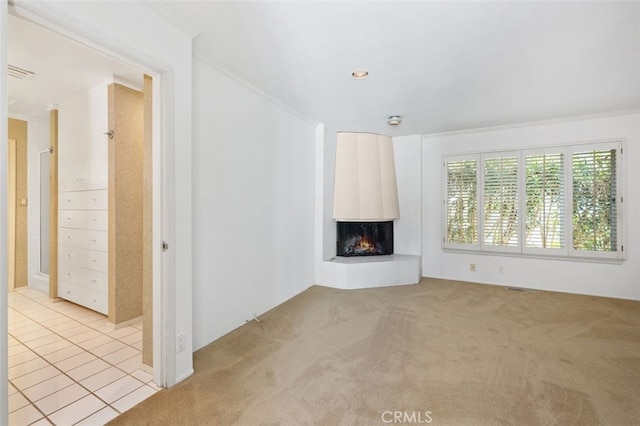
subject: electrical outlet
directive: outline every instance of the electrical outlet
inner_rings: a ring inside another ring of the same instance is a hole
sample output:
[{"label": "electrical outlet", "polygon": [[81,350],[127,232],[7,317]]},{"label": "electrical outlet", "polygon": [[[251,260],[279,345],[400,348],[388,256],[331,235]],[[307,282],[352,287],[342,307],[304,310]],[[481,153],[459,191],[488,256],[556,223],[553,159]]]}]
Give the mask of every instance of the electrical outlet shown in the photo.
[{"label": "electrical outlet", "polygon": [[471,263],[469,266],[469,270],[473,272],[477,271],[476,270],[476,265],[475,263]]},{"label": "electrical outlet", "polygon": [[185,333],[179,333],[176,337],[176,353],[183,352],[186,348],[186,337]]}]

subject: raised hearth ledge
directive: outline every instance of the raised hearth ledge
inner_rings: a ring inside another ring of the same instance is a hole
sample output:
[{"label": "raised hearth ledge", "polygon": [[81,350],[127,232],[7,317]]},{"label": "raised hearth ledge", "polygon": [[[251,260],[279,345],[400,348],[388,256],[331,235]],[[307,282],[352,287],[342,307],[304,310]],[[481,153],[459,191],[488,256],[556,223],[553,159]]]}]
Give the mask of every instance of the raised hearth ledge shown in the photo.
[{"label": "raised hearth ledge", "polygon": [[421,257],[413,255],[392,254],[388,255],[353,257],[337,257],[324,261],[324,269],[326,273],[324,285],[331,287],[343,289],[357,289],[412,284],[418,283],[421,278]]}]

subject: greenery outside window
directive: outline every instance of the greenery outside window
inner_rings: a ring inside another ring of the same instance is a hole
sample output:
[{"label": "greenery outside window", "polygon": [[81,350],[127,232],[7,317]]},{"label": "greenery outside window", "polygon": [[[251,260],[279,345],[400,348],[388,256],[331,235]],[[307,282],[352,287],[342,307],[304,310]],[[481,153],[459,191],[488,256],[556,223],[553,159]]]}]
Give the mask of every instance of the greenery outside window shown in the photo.
[{"label": "greenery outside window", "polygon": [[622,202],[621,179],[622,141],[552,147],[504,152],[491,152],[444,156],[443,247],[449,249],[498,252],[548,256],[594,257],[622,259],[624,250],[622,242]]}]

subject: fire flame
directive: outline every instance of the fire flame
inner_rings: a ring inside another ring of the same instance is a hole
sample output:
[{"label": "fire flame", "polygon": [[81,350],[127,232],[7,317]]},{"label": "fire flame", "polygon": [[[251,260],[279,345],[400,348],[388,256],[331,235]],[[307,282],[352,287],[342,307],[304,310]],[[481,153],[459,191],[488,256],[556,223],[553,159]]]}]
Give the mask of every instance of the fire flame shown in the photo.
[{"label": "fire flame", "polygon": [[366,236],[363,236],[359,242],[357,243],[356,248],[357,250],[365,252],[372,252],[375,248],[375,243],[370,239]]}]

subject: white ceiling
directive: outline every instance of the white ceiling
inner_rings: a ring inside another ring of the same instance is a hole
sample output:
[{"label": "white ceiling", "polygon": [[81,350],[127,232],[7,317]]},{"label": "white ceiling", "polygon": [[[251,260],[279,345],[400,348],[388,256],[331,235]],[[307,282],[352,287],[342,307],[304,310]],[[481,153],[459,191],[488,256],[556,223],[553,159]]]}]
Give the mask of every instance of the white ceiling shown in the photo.
[{"label": "white ceiling", "polygon": [[[371,2],[294,1],[290,2],[196,1],[152,3],[161,11],[201,35],[194,40],[194,53],[256,88],[298,114],[314,122],[325,122],[331,129],[378,132],[392,135],[441,132],[577,115],[640,108],[640,2],[401,2],[392,0]],[[66,80],[87,80],[97,69],[78,52],[68,53],[67,48],[45,46],[45,41],[62,42],[51,37],[38,42],[42,49],[16,52],[17,30],[10,21],[9,62],[24,67],[44,66],[42,74]],[[350,73],[357,68],[369,69],[370,79],[354,81]],[[395,129],[385,125],[387,115],[403,115],[403,123]],[[11,109],[23,102],[21,93],[10,81],[10,95],[18,99]],[[24,38],[31,39],[38,31],[29,30]],[[25,102],[35,104],[35,90]],[[47,102],[59,101],[53,92]],[[35,57],[42,59],[39,65],[29,61]]]},{"label": "white ceiling", "polygon": [[91,88],[117,81],[135,88],[142,87],[143,73],[66,37],[13,15],[8,16],[7,58],[10,65],[33,71],[35,75],[25,81],[8,76],[8,90],[9,112],[11,116],[24,117],[35,116],[47,110],[50,105],[64,102]]},{"label": "white ceiling", "polygon": [[[393,134],[431,133],[640,107],[640,2],[402,2],[389,0],[372,2],[295,1],[291,2],[165,2],[175,16],[181,16],[201,34],[194,42],[196,52],[313,121],[324,122],[336,130],[372,131]],[[405,120],[395,131],[385,124],[386,116],[401,114]],[[356,67],[370,70],[370,79],[355,82],[350,75]]]}]

